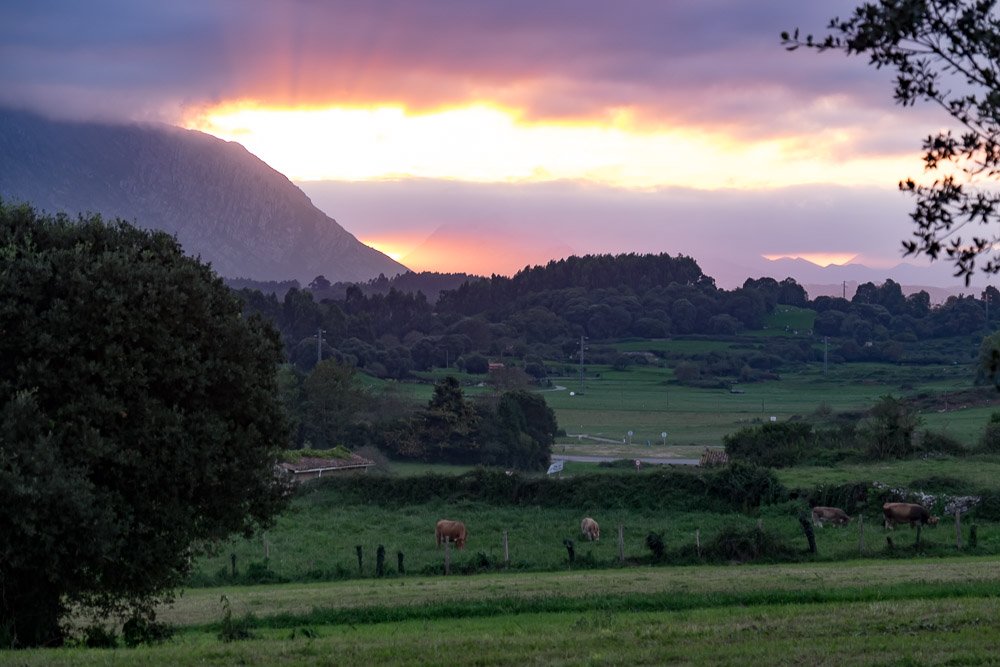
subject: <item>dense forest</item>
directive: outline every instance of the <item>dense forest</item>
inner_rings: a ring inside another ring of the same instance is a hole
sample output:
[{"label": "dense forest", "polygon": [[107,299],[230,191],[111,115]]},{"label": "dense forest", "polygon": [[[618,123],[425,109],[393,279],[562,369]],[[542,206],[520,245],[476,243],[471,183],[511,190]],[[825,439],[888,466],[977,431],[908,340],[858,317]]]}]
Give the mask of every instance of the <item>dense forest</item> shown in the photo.
[{"label": "dense forest", "polygon": [[281,333],[290,362],[307,371],[320,359],[333,358],[375,376],[401,379],[434,367],[453,367],[472,373],[486,373],[490,363],[516,364],[536,380],[579,361],[581,338],[586,338],[588,362],[625,364],[642,361],[641,356],[623,357],[601,341],[625,338],[650,339],[683,336],[729,337],[762,327],[766,317],[779,305],[813,309],[817,313],[810,338],[767,341],[740,358],[702,359],[703,369],[713,376],[743,370],[743,380],[767,379],[780,363],[815,361],[821,353],[814,342],[828,339],[828,361],[926,361],[949,352],[911,344],[982,332],[999,315],[988,311],[1000,295],[992,286],[979,296],[950,297],[944,304],[932,305],[926,291],[904,296],[901,286],[893,281],[861,284],[851,300],[822,296],[812,300],[794,279],[750,278],[734,290],[719,289],[692,258],[683,256],[626,254],[573,257],[525,269],[511,277],[476,278],[457,274],[405,274],[392,279],[382,277],[361,285],[332,285],[319,275],[308,287],[289,287],[282,296],[245,287],[238,290],[248,311],[259,313],[274,323]]}]

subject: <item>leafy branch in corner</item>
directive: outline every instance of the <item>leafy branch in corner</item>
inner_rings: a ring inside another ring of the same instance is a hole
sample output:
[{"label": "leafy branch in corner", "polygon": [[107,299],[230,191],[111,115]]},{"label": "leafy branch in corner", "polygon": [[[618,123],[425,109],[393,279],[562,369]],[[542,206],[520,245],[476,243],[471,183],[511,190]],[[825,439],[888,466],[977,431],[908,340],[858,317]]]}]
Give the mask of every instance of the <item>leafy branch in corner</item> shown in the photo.
[{"label": "leafy branch in corner", "polygon": [[849,55],[867,55],[875,69],[890,68],[896,70],[894,100],[905,108],[923,100],[938,105],[961,126],[956,132],[946,130],[923,139],[925,171],[936,175],[930,183],[907,178],[899,183],[899,189],[916,197],[917,204],[911,216],[916,226],[912,240],[903,240],[904,253],[937,259],[944,254],[954,263],[956,274],[969,283],[980,259],[983,273],[1000,273],[1000,255],[996,247],[1000,240],[1000,191],[997,187],[1000,167],[1000,23],[995,0],[883,0],[861,4],[845,21],[835,17],[827,26],[830,33],[818,39],[810,35],[800,38],[799,30],[781,33],[782,44],[791,52],[803,46],[820,52],[841,51]]}]

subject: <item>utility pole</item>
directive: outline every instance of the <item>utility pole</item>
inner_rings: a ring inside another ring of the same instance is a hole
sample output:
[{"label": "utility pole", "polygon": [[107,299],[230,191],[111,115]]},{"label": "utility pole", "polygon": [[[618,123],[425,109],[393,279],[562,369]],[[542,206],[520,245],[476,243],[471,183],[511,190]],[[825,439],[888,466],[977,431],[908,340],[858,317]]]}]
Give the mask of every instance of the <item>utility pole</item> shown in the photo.
[{"label": "utility pole", "polygon": [[584,344],[585,338],[582,334],[580,340],[580,350],[579,354],[580,364],[580,394],[584,394],[584,352],[585,348]]},{"label": "utility pole", "polygon": [[317,333],[317,366],[322,360],[322,347],[324,340],[322,335],[326,332],[322,328],[318,328]]},{"label": "utility pole", "polygon": [[846,301],[846,281],[842,281],[842,299],[843,297]]},{"label": "utility pole", "polygon": [[823,374],[826,375],[828,368],[828,337],[824,335],[824,357]]}]

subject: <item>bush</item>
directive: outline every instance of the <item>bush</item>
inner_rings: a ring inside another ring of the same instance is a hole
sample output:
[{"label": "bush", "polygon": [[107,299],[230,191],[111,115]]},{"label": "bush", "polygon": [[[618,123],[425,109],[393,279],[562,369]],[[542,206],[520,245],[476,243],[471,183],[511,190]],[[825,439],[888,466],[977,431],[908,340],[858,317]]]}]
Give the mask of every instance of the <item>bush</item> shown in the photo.
[{"label": "bush", "polygon": [[662,533],[649,532],[645,539],[645,544],[652,553],[654,560],[662,560],[664,556],[665,546]]},{"label": "bush", "polygon": [[99,624],[93,624],[84,628],[81,643],[85,648],[96,648],[100,649],[113,648],[117,648],[118,644],[118,637],[114,630]]},{"label": "bush", "polygon": [[971,512],[977,519],[989,521],[1000,521],[1000,492],[989,492],[981,495],[979,503],[973,508]]},{"label": "bush", "polygon": [[705,547],[703,552],[707,559],[721,561],[733,561],[742,563],[765,559],[770,560],[779,560],[787,558],[796,552],[776,535],[759,527],[747,529],[730,525],[723,528]]},{"label": "bush", "polygon": [[125,645],[132,648],[142,645],[150,645],[160,643],[170,638],[173,634],[173,628],[165,624],[156,622],[140,616],[134,616],[123,624],[122,637]]},{"label": "bush", "polygon": [[998,414],[994,414],[978,441],[978,450],[987,453],[1000,453],[1000,422],[993,420]]},{"label": "bush", "polygon": [[949,435],[938,431],[924,430],[918,442],[918,450],[925,453],[941,454],[953,456],[960,456],[967,453],[968,450],[957,440]]},{"label": "bush", "polygon": [[253,616],[249,613],[239,619],[234,619],[232,613],[231,605],[227,596],[223,595],[220,599],[223,609],[223,616],[220,623],[220,631],[218,636],[222,641],[229,642],[250,639],[254,636],[251,630],[253,623]]},{"label": "bush", "polygon": [[802,461],[810,450],[814,448],[814,438],[812,426],[806,423],[781,422],[783,423],[768,423],[755,427],[747,427],[724,437],[725,449],[731,460],[740,460],[763,466],[774,467],[792,466]]},{"label": "bush", "polygon": [[787,492],[770,470],[748,464],[737,463],[718,469],[678,469],[666,467],[639,475],[633,472],[576,475],[560,479],[548,477],[526,477],[515,471],[509,475],[504,469],[480,468],[458,476],[429,474],[415,477],[394,477],[375,475],[323,478],[298,491],[303,495],[322,495],[324,504],[371,504],[394,507],[438,501],[453,503],[462,501],[483,502],[503,506],[590,506],[598,498],[604,508],[647,508],[745,510],[788,497]]},{"label": "bush", "polygon": [[287,579],[279,575],[269,568],[269,563],[266,561],[257,561],[249,563],[246,569],[246,572],[243,578],[247,583],[258,584],[287,583]]},{"label": "bush", "polygon": [[706,476],[710,494],[727,501],[734,507],[740,508],[745,511],[766,504],[786,500],[789,494],[771,469],[748,463],[737,461]]}]

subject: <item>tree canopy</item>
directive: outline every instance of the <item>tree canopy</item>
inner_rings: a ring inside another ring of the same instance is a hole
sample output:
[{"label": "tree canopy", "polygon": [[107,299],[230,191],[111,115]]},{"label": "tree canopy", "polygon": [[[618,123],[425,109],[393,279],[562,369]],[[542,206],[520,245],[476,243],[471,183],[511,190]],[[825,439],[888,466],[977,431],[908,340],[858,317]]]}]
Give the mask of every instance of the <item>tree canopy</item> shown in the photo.
[{"label": "tree canopy", "polygon": [[177,242],[167,234],[144,231],[123,222],[106,224],[97,217],[76,220],[41,216],[28,207],[0,204],[0,608],[0,641],[7,645],[58,644],[62,638],[61,621],[70,606],[89,605],[104,611],[148,617],[153,604],[183,581],[194,553],[236,531],[247,532],[271,519],[285,499],[284,487],[274,474],[275,453],[288,439],[286,420],[277,396],[276,369],[282,347],[275,331],[258,317],[243,317],[239,301],[205,263],[183,255]]},{"label": "tree canopy", "polygon": [[848,19],[834,18],[828,25],[831,34],[815,39],[811,34],[800,40],[799,31],[781,34],[783,42],[790,51],[803,46],[821,51],[838,50],[850,55],[868,55],[871,66],[896,70],[895,102],[908,107],[922,100],[940,106],[962,128],[956,133],[949,129],[923,139],[925,170],[938,174],[930,183],[908,178],[899,183],[901,189],[916,196],[917,204],[911,216],[916,225],[912,239],[902,242],[906,253],[938,258],[943,252],[969,284],[979,258],[984,259],[983,272],[1000,273],[1000,255],[995,248],[1000,239],[1000,194],[995,187],[1000,171],[1000,23],[995,0],[881,0],[861,4]]}]

